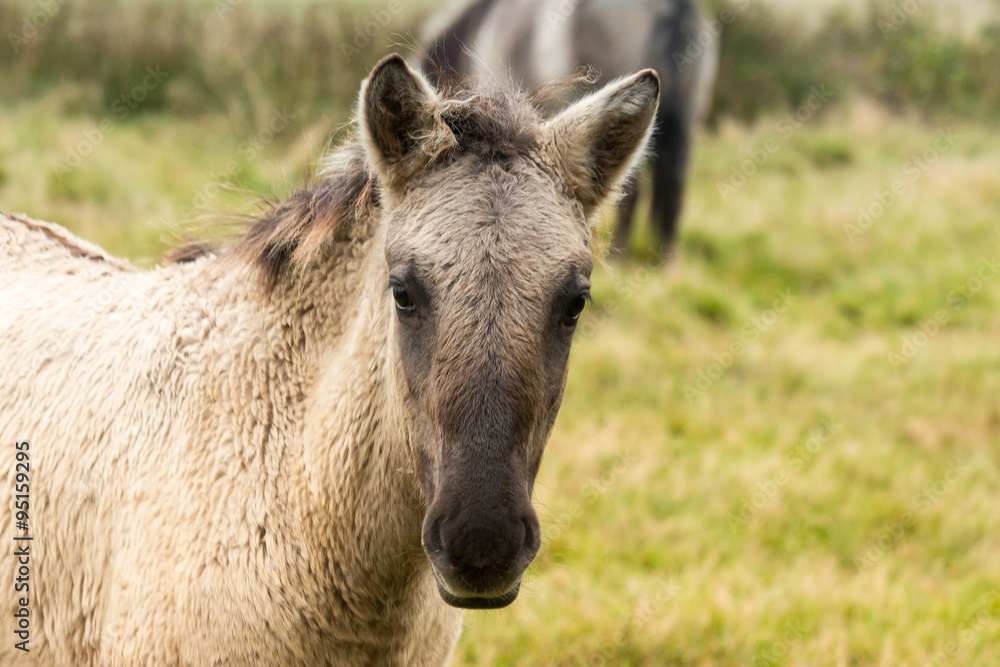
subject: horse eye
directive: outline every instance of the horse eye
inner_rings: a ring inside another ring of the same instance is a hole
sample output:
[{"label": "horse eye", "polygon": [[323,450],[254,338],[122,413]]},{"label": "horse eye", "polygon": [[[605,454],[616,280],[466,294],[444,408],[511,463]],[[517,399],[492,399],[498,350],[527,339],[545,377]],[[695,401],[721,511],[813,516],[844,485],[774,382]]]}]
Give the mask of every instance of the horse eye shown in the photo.
[{"label": "horse eye", "polygon": [[570,327],[575,326],[578,320],[580,315],[584,309],[588,300],[589,294],[581,294],[574,298],[569,304],[563,320],[563,325]]},{"label": "horse eye", "polygon": [[415,305],[404,287],[394,283],[391,288],[392,290],[394,300],[399,311],[406,313],[412,312],[415,308]]}]

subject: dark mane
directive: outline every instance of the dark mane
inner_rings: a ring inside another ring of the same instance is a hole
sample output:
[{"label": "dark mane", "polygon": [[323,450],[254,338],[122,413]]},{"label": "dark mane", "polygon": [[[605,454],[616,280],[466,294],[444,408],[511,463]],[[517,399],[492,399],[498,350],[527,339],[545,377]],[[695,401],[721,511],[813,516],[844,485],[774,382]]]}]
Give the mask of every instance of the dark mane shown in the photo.
[{"label": "dark mane", "polygon": [[304,261],[326,243],[350,240],[359,220],[370,216],[379,203],[379,198],[376,178],[365,162],[359,144],[353,143],[344,150],[348,155],[346,167],[330,174],[308,189],[294,191],[290,197],[274,205],[252,224],[246,234],[232,251],[238,257],[250,262],[256,269],[265,293],[270,294],[286,278],[293,264]]}]

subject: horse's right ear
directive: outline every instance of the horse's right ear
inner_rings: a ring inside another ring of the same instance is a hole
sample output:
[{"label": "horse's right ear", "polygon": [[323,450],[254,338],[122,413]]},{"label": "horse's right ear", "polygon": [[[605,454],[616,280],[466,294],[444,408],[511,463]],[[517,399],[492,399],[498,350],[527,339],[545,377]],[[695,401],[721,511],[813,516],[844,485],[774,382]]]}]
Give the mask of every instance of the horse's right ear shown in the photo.
[{"label": "horse's right ear", "polygon": [[567,187],[584,207],[585,214],[589,216],[604,200],[618,191],[621,185],[629,176],[648,144],[658,104],[660,88],[659,77],[653,69],[647,69],[632,76],[610,83],[602,89],[583,98],[546,123],[545,136],[548,154],[563,174]]},{"label": "horse's right ear", "polygon": [[438,96],[434,89],[421,74],[409,68],[401,56],[394,53],[378,63],[363,84],[360,93],[360,127],[362,139],[369,159],[386,185],[392,190],[399,188],[454,140],[453,133],[434,116]]}]

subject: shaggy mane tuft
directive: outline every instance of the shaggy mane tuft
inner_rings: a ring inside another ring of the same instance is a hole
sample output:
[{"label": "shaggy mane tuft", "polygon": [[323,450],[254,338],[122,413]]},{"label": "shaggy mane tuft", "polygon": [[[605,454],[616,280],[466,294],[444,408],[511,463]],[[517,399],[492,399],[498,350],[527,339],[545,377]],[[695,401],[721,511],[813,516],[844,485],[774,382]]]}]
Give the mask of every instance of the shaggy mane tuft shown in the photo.
[{"label": "shaggy mane tuft", "polygon": [[270,295],[287,276],[295,266],[302,266],[328,242],[342,242],[350,240],[358,222],[372,215],[379,203],[379,197],[376,177],[365,162],[359,144],[351,143],[341,152],[341,168],[335,173],[331,173],[309,189],[295,190],[289,198],[275,204],[260,217],[251,223],[248,231],[232,251],[236,256],[252,264],[256,270],[265,294]]}]

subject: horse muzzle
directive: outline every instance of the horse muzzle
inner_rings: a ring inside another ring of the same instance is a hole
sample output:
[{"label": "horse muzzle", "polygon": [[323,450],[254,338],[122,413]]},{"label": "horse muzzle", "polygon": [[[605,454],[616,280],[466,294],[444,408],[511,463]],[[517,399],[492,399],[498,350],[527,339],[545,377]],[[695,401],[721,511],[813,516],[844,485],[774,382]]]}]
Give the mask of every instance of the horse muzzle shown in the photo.
[{"label": "horse muzzle", "polygon": [[443,600],[450,605],[466,609],[489,609],[506,607],[517,598],[522,575],[536,555],[540,545],[540,530],[536,515],[529,502],[525,511],[507,511],[500,506],[487,516],[470,516],[466,513],[450,517],[430,512],[425,520],[422,540]]}]

